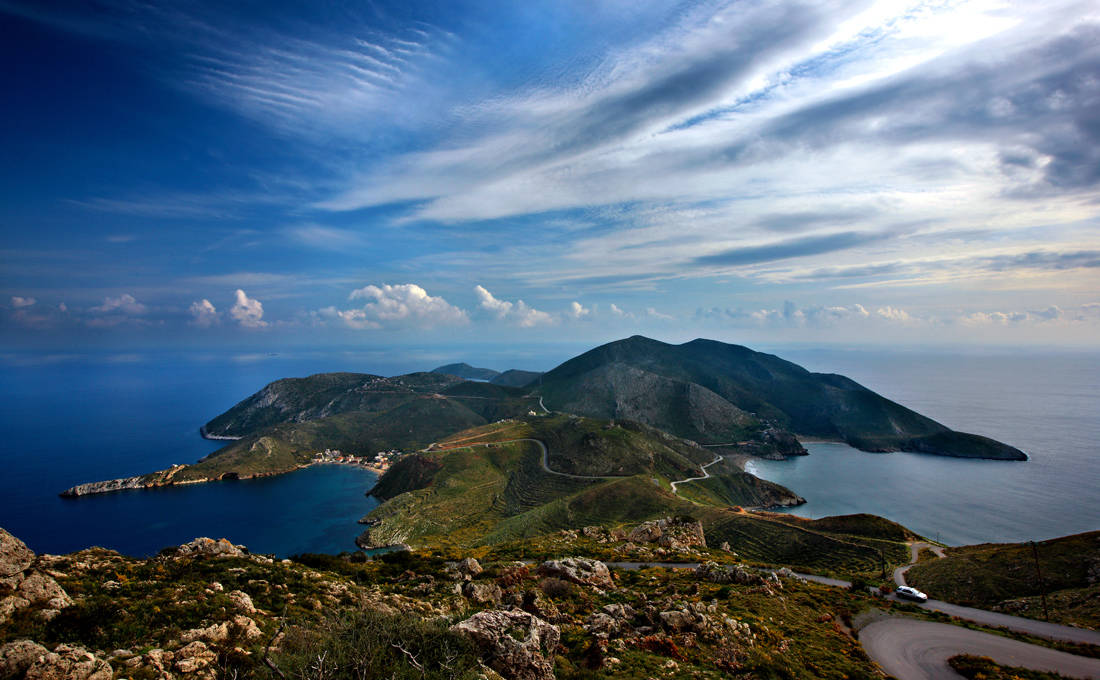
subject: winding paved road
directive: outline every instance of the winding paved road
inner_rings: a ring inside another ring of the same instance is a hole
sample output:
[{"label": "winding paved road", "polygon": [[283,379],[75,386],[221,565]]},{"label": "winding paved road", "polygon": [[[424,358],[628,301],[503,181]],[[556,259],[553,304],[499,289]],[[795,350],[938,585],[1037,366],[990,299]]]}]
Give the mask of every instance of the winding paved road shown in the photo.
[{"label": "winding paved road", "polygon": [[707,468],[721,461],[723,457],[716,454],[715,459],[709,463],[701,466],[701,469],[704,474],[700,477],[693,477],[675,481],[671,481],[670,484],[673,493],[677,493],[677,486],[683,483],[705,479],[711,477]]},{"label": "winding paved road", "polygon": [[[980,609],[963,606],[937,600],[930,599],[923,603],[911,603],[926,609],[990,626],[1007,628],[1015,631],[1055,640],[1095,645],[1100,645],[1100,632],[1057,624]],[[894,572],[894,580],[897,585],[906,585],[905,574],[914,563],[921,548],[930,548],[940,557],[944,556],[942,548],[918,541],[911,546],[911,563],[897,568]],[[901,601],[896,595],[890,594],[889,599]]]},{"label": "winding paved road", "polygon": [[963,653],[990,657],[999,664],[1056,672],[1076,678],[1100,678],[1100,659],[1092,659],[956,626],[898,617],[879,620],[859,630],[859,641],[872,659],[890,674],[901,680],[921,680],[962,677],[953,671],[946,661],[951,657]]}]

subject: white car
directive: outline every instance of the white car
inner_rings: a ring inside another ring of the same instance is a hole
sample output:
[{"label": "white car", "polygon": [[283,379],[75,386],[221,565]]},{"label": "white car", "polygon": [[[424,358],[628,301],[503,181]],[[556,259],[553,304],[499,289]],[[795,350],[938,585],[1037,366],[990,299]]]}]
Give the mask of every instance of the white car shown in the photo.
[{"label": "white car", "polygon": [[908,599],[920,602],[925,602],[928,600],[928,596],[924,593],[910,586],[899,586],[896,590],[897,597]]}]

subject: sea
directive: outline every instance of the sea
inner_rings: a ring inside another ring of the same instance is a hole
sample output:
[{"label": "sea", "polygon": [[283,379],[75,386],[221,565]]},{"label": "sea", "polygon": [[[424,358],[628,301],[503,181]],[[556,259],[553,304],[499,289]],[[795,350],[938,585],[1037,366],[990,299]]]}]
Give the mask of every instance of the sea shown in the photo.
[{"label": "sea", "polygon": [[[509,357],[499,366],[469,354],[393,351],[250,353],[141,352],[125,353],[0,353],[0,431],[5,441],[0,479],[0,525],[40,552],[63,553],[95,545],[142,557],[200,536],[225,537],[256,552],[284,557],[309,552],[334,553],[355,550],[354,539],[364,528],[356,522],[377,504],[366,493],[376,480],[373,472],[346,465],[319,465],[281,476],[61,499],[57,493],[78,483],[135,475],[199,459],[223,445],[199,437],[199,426],[275,379],[338,370],[392,375],[462,360],[501,369],[513,367],[544,370],[578,352],[571,346]],[[1100,354],[1076,353],[933,354],[793,349],[776,353],[812,370],[844,374],[880,393],[956,429],[987,435],[1021,448],[1031,459],[1021,463],[965,460],[906,453],[870,454],[839,444],[808,444],[811,455],[784,461],[753,461],[751,471],[800,493],[809,503],[790,512],[809,517],[864,512],[884,515],[928,537],[950,544],[1043,539],[1100,528]]]}]

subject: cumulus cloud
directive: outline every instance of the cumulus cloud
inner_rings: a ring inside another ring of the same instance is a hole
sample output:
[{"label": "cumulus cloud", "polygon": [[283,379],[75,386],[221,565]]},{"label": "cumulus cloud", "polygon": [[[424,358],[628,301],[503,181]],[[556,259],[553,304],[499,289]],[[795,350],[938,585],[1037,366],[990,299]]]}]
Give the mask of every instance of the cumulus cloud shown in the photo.
[{"label": "cumulus cloud", "polygon": [[30,297],[11,296],[11,303],[12,307],[17,309],[29,307],[35,305],[37,302],[36,298]]},{"label": "cumulus cloud", "polygon": [[591,315],[592,309],[586,308],[577,301],[573,301],[570,306],[569,311],[570,316],[575,319],[582,319]]},{"label": "cumulus cloud", "polygon": [[549,314],[529,306],[521,299],[514,302],[499,299],[482,286],[478,284],[475,288],[475,292],[479,300],[479,307],[485,310],[498,320],[505,321],[523,327],[532,327],[537,325],[554,323],[553,317]]},{"label": "cumulus cloud", "polygon": [[460,325],[468,322],[468,315],[465,310],[450,304],[442,297],[429,295],[424,288],[416,284],[370,285],[351,291],[348,300],[367,300],[361,307],[341,311],[332,306],[318,311],[318,317],[322,319],[340,319],[349,327],[361,330],[388,327],[408,327],[429,328],[437,326]]},{"label": "cumulus cloud", "polygon": [[879,317],[893,321],[908,321],[912,318],[905,310],[890,306],[886,306],[877,308],[876,313]]},{"label": "cumulus cloud", "polygon": [[660,312],[653,307],[646,307],[646,316],[653,319],[664,321],[670,321],[674,320],[674,316]]},{"label": "cumulus cloud", "polygon": [[975,311],[964,314],[957,319],[964,325],[977,326],[998,325],[1003,326],[1023,324],[1046,324],[1068,320],[1083,321],[1087,319],[1089,308],[1094,305],[1085,304],[1081,306],[1074,315],[1067,315],[1063,309],[1056,305],[1052,305],[1042,310],[994,311]]},{"label": "cumulus cloud", "polygon": [[95,314],[107,314],[144,315],[148,310],[145,304],[138,302],[131,294],[123,294],[117,297],[106,297],[103,304],[89,309],[89,311]]},{"label": "cumulus cloud", "polygon": [[[858,303],[847,305],[822,305],[800,306],[791,301],[786,301],[782,307],[753,309],[735,308],[721,308],[701,309],[696,312],[696,319],[726,322],[734,325],[753,326],[825,327],[864,322],[872,319],[872,313],[863,305]],[[874,318],[893,321],[910,320],[909,315],[903,310],[890,307],[884,307],[877,310]]]},{"label": "cumulus cloud", "polygon": [[218,313],[214,305],[207,298],[200,301],[196,301],[191,304],[189,308],[189,312],[192,317],[191,324],[203,328],[207,328],[215,324],[219,321]]},{"label": "cumulus cloud", "polygon": [[269,325],[263,319],[264,312],[262,303],[258,299],[249,298],[242,289],[236,289],[235,294],[235,304],[229,309],[229,315],[243,328],[262,328]]}]

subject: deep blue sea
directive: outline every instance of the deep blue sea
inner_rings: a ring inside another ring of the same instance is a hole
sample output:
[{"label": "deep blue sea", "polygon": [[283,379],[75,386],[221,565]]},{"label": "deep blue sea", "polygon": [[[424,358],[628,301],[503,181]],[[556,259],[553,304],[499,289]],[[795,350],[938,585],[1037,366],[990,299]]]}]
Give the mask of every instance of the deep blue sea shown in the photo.
[{"label": "deep blue sea", "polygon": [[[226,537],[257,552],[280,554],[354,550],[353,539],[363,528],[355,522],[375,504],[363,494],[375,481],[371,472],[344,466],[317,466],[279,477],[65,499],[56,493],[77,483],[132,475],[196,460],[220,446],[199,437],[197,427],[274,379],[342,369],[391,375],[465,359],[476,365],[545,369],[575,353],[574,348],[559,348],[538,356],[511,356],[500,365],[466,354],[351,352],[223,355],[184,353],[61,355],[23,353],[0,355],[0,433],[5,441],[0,482],[0,524],[40,552],[65,552],[96,544],[139,556],[201,536]],[[1039,539],[1100,528],[1100,355],[965,356],[788,351],[779,354],[811,369],[841,373],[954,428],[992,436],[1024,449],[1033,459],[1026,463],[966,461],[911,454],[867,454],[839,445],[811,445],[811,456],[784,462],[756,462],[757,472],[790,487],[811,501],[795,513],[816,516],[857,511],[882,514],[947,543]]]}]

